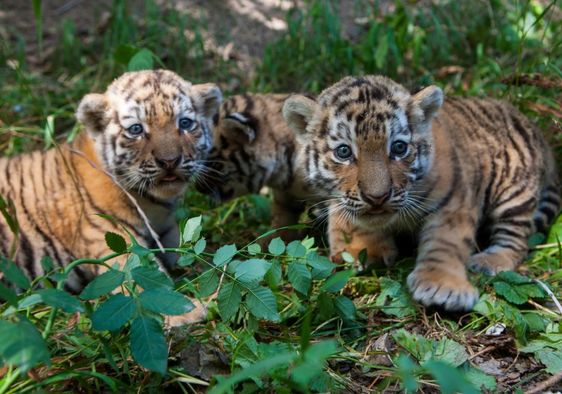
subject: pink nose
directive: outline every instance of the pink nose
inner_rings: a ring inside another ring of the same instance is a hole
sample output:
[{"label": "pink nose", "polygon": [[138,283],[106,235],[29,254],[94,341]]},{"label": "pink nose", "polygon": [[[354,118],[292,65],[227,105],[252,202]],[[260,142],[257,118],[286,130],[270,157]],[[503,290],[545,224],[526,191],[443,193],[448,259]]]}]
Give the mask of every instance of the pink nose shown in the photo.
[{"label": "pink nose", "polygon": [[377,195],[377,196],[361,192],[361,198],[366,202],[373,206],[380,206],[382,205],[389,199],[390,195],[390,191],[388,191],[381,195]]},{"label": "pink nose", "polygon": [[177,168],[181,161],[181,155],[171,159],[166,158],[166,159],[155,158],[155,161],[157,165],[161,168],[171,170]]}]

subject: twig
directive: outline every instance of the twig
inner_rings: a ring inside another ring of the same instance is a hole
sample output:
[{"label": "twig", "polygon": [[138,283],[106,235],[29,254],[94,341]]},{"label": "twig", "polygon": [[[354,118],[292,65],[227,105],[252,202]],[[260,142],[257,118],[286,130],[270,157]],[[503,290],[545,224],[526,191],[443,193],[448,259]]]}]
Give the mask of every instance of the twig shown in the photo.
[{"label": "twig", "polygon": [[533,281],[539,284],[551,298],[558,309],[559,314],[562,315],[562,306],[554,294],[546,284],[541,281],[537,279],[533,279]]},{"label": "twig", "polygon": [[495,347],[497,346],[490,345],[475,353],[469,357],[469,360],[471,360],[483,354],[491,351],[497,348]]},{"label": "twig", "polygon": [[525,394],[535,394],[544,392],[550,387],[562,380],[562,371],[561,371],[541,382],[531,389],[526,391]]},{"label": "twig", "polygon": [[555,319],[560,319],[560,316],[555,312],[541,305],[534,301],[529,299],[527,302],[532,305],[538,309],[539,309],[550,314],[551,316],[552,314]]}]

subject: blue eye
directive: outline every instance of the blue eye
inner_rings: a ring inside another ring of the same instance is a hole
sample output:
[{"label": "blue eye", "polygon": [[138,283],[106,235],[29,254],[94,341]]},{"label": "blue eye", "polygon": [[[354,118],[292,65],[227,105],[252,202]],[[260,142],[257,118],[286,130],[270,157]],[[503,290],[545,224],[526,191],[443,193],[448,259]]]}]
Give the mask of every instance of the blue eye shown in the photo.
[{"label": "blue eye", "polygon": [[342,144],[337,147],[334,151],[336,157],[341,160],[348,160],[352,155],[352,150],[350,146],[345,144]]},{"label": "blue eye", "polygon": [[408,149],[408,145],[406,142],[400,141],[395,141],[391,146],[390,151],[391,149],[391,153],[397,156],[402,156],[406,153]]},{"label": "blue eye", "polygon": [[179,119],[178,124],[179,129],[180,129],[184,131],[190,131],[194,130],[197,125],[197,122],[189,118],[184,117]]},{"label": "blue eye", "polygon": [[133,125],[128,128],[127,127],[128,134],[130,134],[132,136],[139,136],[143,134],[144,130],[143,126],[140,124],[133,124]]}]

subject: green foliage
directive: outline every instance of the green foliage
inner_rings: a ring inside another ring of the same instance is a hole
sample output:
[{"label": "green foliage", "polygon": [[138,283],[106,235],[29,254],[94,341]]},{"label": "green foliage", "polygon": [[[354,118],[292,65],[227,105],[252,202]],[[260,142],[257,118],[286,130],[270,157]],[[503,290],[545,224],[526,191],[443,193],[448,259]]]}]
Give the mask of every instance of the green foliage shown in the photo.
[{"label": "green foliage", "polygon": [[3,363],[7,363],[19,367],[23,373],[27,371],[39,363],[49,364],[49,360],[50,356],[45,343],[40,333],[34,325],[24,318],[19,321],[14,323],[6,321],[0,320],[0,337],[3,339],[0,342],[0,359]]},{"label": "green foliage", "polygon": [[545,291],[538,285],[527,278],[514,272],[506,271],[508,272],[500,272],[493,280],[494,288],[497,294],[502,296],[508,301],[515,304],[522,304],[526,302],[531,298],[545,298]]},{"label": "green foliage", "polygon": [[398,317],[404,317],[413,315],[415,311],[411,298],[405,288],[398,282],[389,278],[382,277],[380,280],[380,285],[381,291],[375,302],[375,305],[381,308],[384,313]]},{"label": "green foliage", "polygon": [[[217,207],[196,192],[189,192],[177,213],[182,243],[176,250],[182,272],[173,282],[153,261],[157,252],[109,232],[105,239],[113,254],[94,262],[107,270],[76,296],[62,292],[68,273],[48,259],[40,261],[48,274],[32,282],[14,265],[15,245],[0,261],[0,300],[0,364],[8,365],[0,379],[0,392],[74,391],[79,387],[92,387],[92,391],[169,390],[198,391],[196,385],[210,383],[210,392],[349,392],[349,384],[370,385],[376,375],[373,391],[382,391],[400,382],[405,391],[425,390],[429,381],[444,392],[498,391],[507,389],[469,360],[467,350],[491,325],[504,324],[506,335],[515,337],[520,357],[531,357],[543,364],[546,375],[560,370],[562,339],[556,313],[542,287],[528,278],[540,278],[560,300],[562,255],[560,217],[547,236],[534,235],[529,242],[532,251],[525,275],[504,272],[491,280],[478,279],[482,296],[473,313],[458,317],[429,314],[413,303],[403,280],[411,268],[406,262],[389,269],[375,269],[374,275],[353,272],[354,257],[345,253],[343,268],[329,261],[323,245],[310,238],[284,243],[270,227],[270,196],[247,196]],[[560,122],[558,90],[520,82],[528,72],[556,83],[562,76],[562,26],[556,1],[430,2],[414,6],[398,0],[391,12],[382,13],[377,2],[355,2],[362,18],[351,24],[340,16],[338,2],[313,0],[287,14],[288,29],[269,44],[254,74],[210,50],[206,21],[191,13],[165,11],[150,0],[138,9],[126,0],[112,0],[110,16],[103,30],[82,35],[82,28],[67,20],[61,24],[61,35],[54,52],[43,51],[43,2],[32,1],[41,62],[40,70],[29,63],[23,39],[0,40],[0,150],[5,156],[74,139],[80,129],[74,119],[75,105],[87,92],[102,91],[113,78],[126,71],[161,67],[173,70],[194,82],[209,81],[220,83],[227,95],[233,91],[307,91],[316,93],[347,74],[383,73],[411,87],[437,82],[447,94],[484,95],[507,98],[541,125],[561,158],[562,142],[553,123]],[[179,315],[192,310],[194,297],[207,302],[212,322],[200,322],[170,333],[163,330],[164,315]],[[210,346],[203,359],[197,367],[204,372],[212,364],[226,364],[226,377],[214,372],[204,378],[189,370],[179,355],[189,343]],[[371,343],[384,332],[394,341],[388,353],[391,366],[373,364]],[[17,237],[19,228],[12,202],[0,196],[0,217]],[[39,366],[34,374],[53,364],[39,380],[22,373]],[[354,365],[352,373],[345,372],[346,362]]]}]

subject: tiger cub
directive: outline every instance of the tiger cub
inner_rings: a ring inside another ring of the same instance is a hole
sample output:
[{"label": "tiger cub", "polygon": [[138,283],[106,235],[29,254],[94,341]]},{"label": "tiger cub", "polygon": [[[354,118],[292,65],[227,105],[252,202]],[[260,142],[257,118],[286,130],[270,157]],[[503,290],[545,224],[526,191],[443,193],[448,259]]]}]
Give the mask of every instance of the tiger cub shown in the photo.
[{"label": "tiger cub", "polygon": [[[299,164],[297,144],[294,134],[287,126],[282,116],[283,103],[287,98],[288,94],[245,94],[230,97],[223,102],[213,128],[214,144],[207,162],[208,168],[204,176],[198,177],[196,185],[201,192],[211,195],[221,203],[232,198],[252,193],[259,193],[264,186],[271,188],[273,196],[272,211],[272,227],[277,228],[292,225],[298,223],[299,217],[305,208],[305,201],[313,197],[304,179],[304,169]],[[282,238],[293,237],[297,235],[289,232],[281,232]]]},{"label": "tiger cub", "polygon": [[[171,71],[158,70],[126,73],[114,81],[103,94],[87,94],[77,108],[77,118],[84,126],[86,133],[80,133],[75,142],[44,152],[38,151],[12,158],[0,158],[0,195],[13,202],[19,229],[17,236],[11,233],[5,220],[0,216],[0,253],[6,256],[11,254],[12,245],[16,245],[15,262],[31,279],[44,274],[40,261],[43,256],[51,256],[57,266],[62,266],[77,258],[98,258],[109,253],[104,237],[107,230],[126,235],[121,226],[125,226],[139,242],[149,247],[157,246],[145,221],[125,191],[131,195],[145,214],[150,225],[165,247],[176,247],[180,239],[174,216],[174,205],[177,198],[182,195],[190,178],[198,172],[212,145],[211,129],[212,119],[218,110],[221,102],[221,92],[215,84],[192,85]],[[81,265],[72,271],[66,285],[67,291],[78,292],[100,271],[100,265]],[[97,215],[102,213],[113,217],[118,223],[113,224]],[[171,255],[163,255],[164,262],[171,263],[175,257]]]},{"label": "tiger cub", "polygon": [[[310,185],[335,199],[329,231],[332,239],[351,222],[365,230],[363,242],[370,258],[393,263],[397,249],[392,236],[398,229],[418,227],[419,243],[415,268],[406,280],[415,300],[425,305],[441,306],[448,310],[471,310],[478,298],[478,291],[468,280],[465,267],[492,275],[500,271],[511,270],[526,257],[528,236],[535,230],[543,231],[560,210],[560,187],[554,159],[539,129],[509,104],[489,99],[467,98],[444,98],[441,89],[432,85],[412,95],[396,82],[381,76],[345,77],[322,92],[316,101],[296,94],[286,101],[283,111],[286,120],[299,136]],[[487,234],[487,241],[480,251],[476,242],[476,233]]]}]

